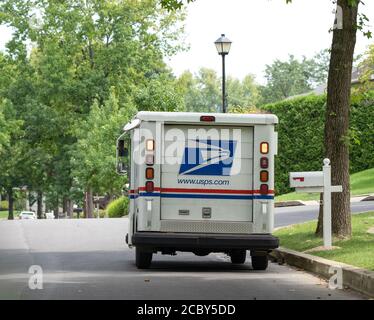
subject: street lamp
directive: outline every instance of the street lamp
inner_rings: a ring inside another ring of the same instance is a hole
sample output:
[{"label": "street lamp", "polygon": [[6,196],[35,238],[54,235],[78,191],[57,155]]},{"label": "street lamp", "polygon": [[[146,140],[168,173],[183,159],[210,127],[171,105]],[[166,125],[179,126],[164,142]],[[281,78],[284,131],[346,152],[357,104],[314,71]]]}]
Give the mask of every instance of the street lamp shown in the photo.
[{"label": "street lamp", "polygon": [[225,56],[229,53],[231,46],[232,42],[226,37],[225,38],[225,34],[222,34],[220,38],[215,41],[215,45],[218,52],[218,54],[222,56],[222,112],[225,113],[227,112],[226,90],[225,85]]}]

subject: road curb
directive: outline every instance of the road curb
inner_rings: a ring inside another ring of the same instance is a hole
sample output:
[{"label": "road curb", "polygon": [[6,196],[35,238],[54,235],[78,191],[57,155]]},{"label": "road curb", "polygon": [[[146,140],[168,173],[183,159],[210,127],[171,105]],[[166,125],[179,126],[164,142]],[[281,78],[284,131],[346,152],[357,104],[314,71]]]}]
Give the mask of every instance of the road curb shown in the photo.
[{"label": "road curb", "polygon": [[275,207],[287,207],[300,206],[304,206],[305,204],[301,201],[280,201],[282,202],[277,202],[275,203]]},{"label": "road curb", "polygon": [[372,196],[368,196],[364,198],[361,200],[359,201],[374,201],[374,195],[370,195]]},{"label": "road curb", "polygon": [[[288,201],[283,201],[275,202],[275,207],[285,207],[302,206],[315,205],[319,205],[319,201],[317,200],[304,201],[300,200],[292,200]],[[363,195],[365,196],[360,196],[352,197],[350,200],[351,203],[357,202],[370,201],[374,201],[374,195]]]},{"label": "road curb", "polygon": [[359,292],[368,296],[374,298],[374,272],[346,264],[311,255],[305,253],[299,252],[284,248],[278,248],[270,253],[271,260],[281,263],[286,263],[289,265],[294,266],[315,274],[325,279],[329,279],[332,275],[329,271],[331,267],[337,267],[342,269],[343,275],[343,286]]}]

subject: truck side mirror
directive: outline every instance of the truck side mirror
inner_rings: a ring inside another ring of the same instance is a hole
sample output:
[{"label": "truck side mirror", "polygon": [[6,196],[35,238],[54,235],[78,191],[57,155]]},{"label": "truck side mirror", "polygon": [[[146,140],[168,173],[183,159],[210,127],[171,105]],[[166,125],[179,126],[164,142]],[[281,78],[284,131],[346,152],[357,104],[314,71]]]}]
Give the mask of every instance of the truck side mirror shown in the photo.
[{"label": "truck side mirror", "polygon": [[125,140],[121,139],[117,141],[117,164],[116,169],[118,174],[121,175],[126,175],[128,172],[127,159],[125,159],[129,156],[129,152],[125,144]]}]

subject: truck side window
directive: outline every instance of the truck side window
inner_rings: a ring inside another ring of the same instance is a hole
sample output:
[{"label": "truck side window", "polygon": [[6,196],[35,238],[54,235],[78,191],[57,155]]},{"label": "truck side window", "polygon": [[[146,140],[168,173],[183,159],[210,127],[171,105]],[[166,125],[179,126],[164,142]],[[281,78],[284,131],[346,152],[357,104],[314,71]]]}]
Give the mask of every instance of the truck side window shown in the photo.
[{"label": "truck side window", "polygon": [[121,175],[127,175],[129,170],[129,158],[128,160],[129,154],[129,150],[127,146],[129,145],[129,142],[126,136],[124,136],[117,140],[117,173]]}]

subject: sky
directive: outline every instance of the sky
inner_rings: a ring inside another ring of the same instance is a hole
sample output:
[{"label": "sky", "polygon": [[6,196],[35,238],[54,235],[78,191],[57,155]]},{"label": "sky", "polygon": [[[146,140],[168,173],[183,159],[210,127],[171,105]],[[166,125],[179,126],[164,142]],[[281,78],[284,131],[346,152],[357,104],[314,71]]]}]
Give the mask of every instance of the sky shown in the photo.
[{"label": "sky", "polygon": [[[333,12],[335,8],[331,0],[293,0],[292,4],[286,4],[286,0],[199,0],[187,6],[188,14],[186,22],[186,41],[190,46],[190,51],[179,54],[168,61],[175,74],[179,75],[187,69],[195,73],[202,67],[212,68],[221,74],[221,58],[215,49],[214,42],[223,32],[233,43],[226,61],[226,69],[228,74],[241,79],[249,73],[254,74],[258,83],[264,83],[264,72],[266,64],[270,64],[276,59],[287,59],[289,54],[293,54],[297,57],[311,57],[320,50],[331,47],[332,34],[327,31],[333,26],[334,16]],[[365,0],[366,5],[361,7],[361,11],[369,17],[371,26],[374,26],[374,0]],[[357,39],[356,54],[365,51],[369,43],[374,43],[374,39],[368,40],[360,34]]]},{"label": "sky", "polygon": [[[293,0],[293,4],[286,4],[286,0],[197,0],[187,6],[186,34],[185,39],[190,49],[166,60],[176,76],[187,70],[195,73],[202,67],[212,68],[221,74],[221,58],[215,49],[214,42],[223,32],[233,43],[226,64],[226,74],[242,79],[247,74],[254,74],[258,83],[264,84],[264,72],[266,64],[270,64],[276,59],[287,59],[290,53],[299,58],[304,55],[309,58],[321,50],[330,47],[332,34],[327,31],[332,27],[334,16],[333,11],[335,7],[330,0]],[[370,29],[374,32],[374,0],[365,0],[365,6],[361,6],[361,12],[365,13],[370,19]],[[374,39],[368,40],[359,32],[356,47],[356,53],[363,53],[370,43],[374,43]],[[10,30],[0,26],[0,50],[4,48],[4,44],[8,41],[11,35]]]}]

